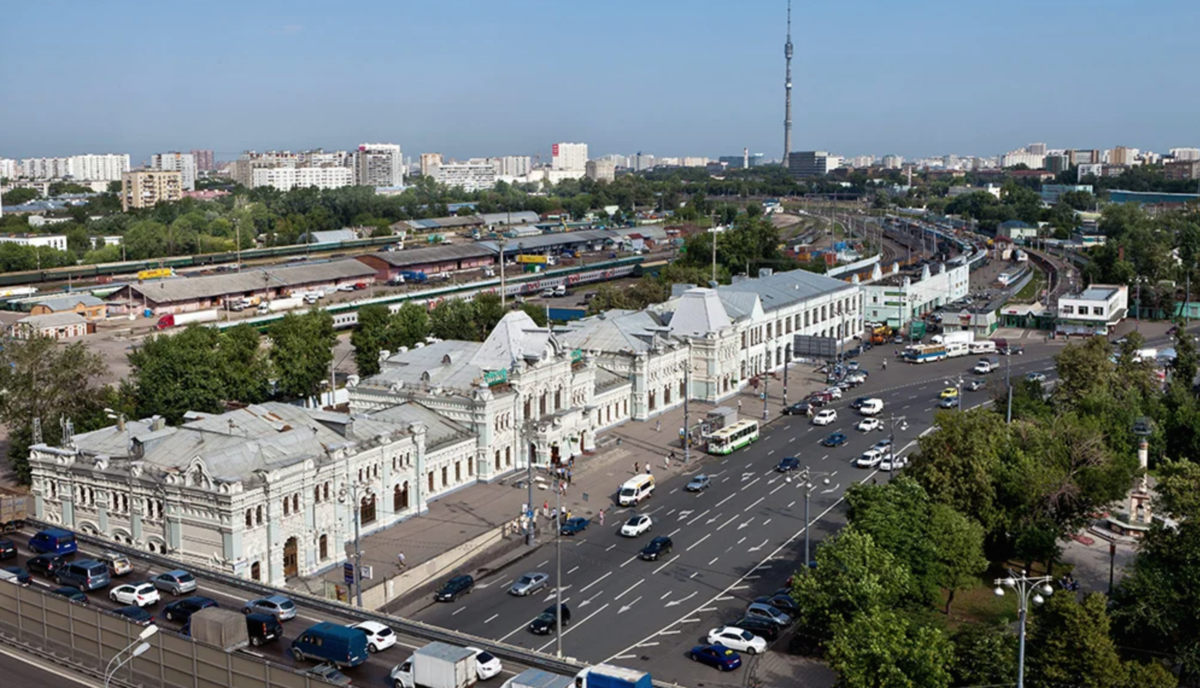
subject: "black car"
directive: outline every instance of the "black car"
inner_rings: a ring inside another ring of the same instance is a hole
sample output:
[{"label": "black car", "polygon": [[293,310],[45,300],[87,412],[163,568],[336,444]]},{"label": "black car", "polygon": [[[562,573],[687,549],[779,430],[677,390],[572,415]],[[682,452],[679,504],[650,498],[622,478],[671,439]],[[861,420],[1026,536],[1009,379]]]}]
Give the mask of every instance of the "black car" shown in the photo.
[{"label": "black car", "polygon": [[864,397],[862,398],[857,398],[850,402],[849,407],[850,409],[857,410],[861,408],[869,398]]},{"label": "black car", "polygon": [[673,548],[673,542],[669,537],[663,536],[659,536],[651,540],[640,552],[639,556],[645,560],[657,560],[660,556],[671,552]]},{"label": "black car", "polygon": [[169,603],[163,610],[163,615],[167,620],[183,622],[189,621],[191,615],[202,609],[219,606],[217,602],[210,598],[202,596],[192,596]]},{"label": "black car", "polygon": [[768,604],[790,615],[795,615],[799,610],[798,605],[790,595],[786,594],[775,594],[770,596],[764,596],[756,598],[753,602]]},{"label": "black car", "polygon": [[460,595],[468,594],[473,590],[474,584],[473,576],[467,575],[459,575],[448,580],[435,594],[435,601],[451,602],[456,601]]},{"label": "black car", "polygon": [[35,573],[46,578],[55,578],[59,569],[68,563],[64,555],[43,554],[29,559],[26,563],[26,567],[31,573]]},{"label": "black car", "polygon": [[282,638],[283,634],[282,625],[274,615],[261,613],[251,613],[246,616],[247,631],[252,645],[260,646],[270,641]]},{"label": "black car", "polygon": [[842,433],[834,433],[826,437],[822,442],[823,446],[828,447],[838,447],[847,443],[847,437]]},{"label": "black car", "polygon": [[0,538],[0,560],[4,560],[18,556],[15,543],[11,539],[5,538]]},{"label": "black car", "polygon": [[112,613],[122,616],[137,624],[145,626],[153,623],[153,616],[143,608],[134,605],[115,608]]},{"label": "black car", "polygon": [[[534,634],[545,635],[554,631],[557,625],[557,615],[555,606],[553,605],[547,608],[533,620],[529,626],[529,630]],[[562,611],[563,627],[569,626],[570,622],[570,611],[568,606],[564,603],[561,607]]]},{"label": "black car", "polygon": [[784,473],[799,469],[800,465],[798,457],[784,457],[779,463],[776,468],[776,471]]},{"label": "black car", "polygon": [[786,415],[806,415],[812,406],[808,401],[801,400],[788,406],[783,409],[783,413]]},{"label": "black car", "polygon": [[2,570],[15,576],[18,583],[22,585],[29,585],[32,581],[32,577],[24,568],[17,566],[6,566]]},{"label": "black car", "polygon": [[87,603],[88,601],[87,595],[77,588],[69,586],[63,586],[54,589],[50,592],[53,594],[62,596],[74,602],[83,603]]},{"label": "black car", "polygon": [[863,351],[862,346],[855,346],[846,351],[843,358],[853,358],[859,356]]},{"label": "black car", "polygon": [[727,624],[735,627],[740,628],[763,638],[769,642],[776,640],[780,634],[780,628],[776,625],[762,619],[749,617],[744,617]]}]

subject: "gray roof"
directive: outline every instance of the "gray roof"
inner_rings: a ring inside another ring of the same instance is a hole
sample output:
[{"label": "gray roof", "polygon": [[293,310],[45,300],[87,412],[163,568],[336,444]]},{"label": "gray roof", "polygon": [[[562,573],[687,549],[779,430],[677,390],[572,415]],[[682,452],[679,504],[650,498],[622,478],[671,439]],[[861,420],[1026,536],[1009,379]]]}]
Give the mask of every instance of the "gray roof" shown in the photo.
[{"label": "gray roof", "polygon": [[601,367],[597,367],[595,371],[595,376],[594,387],[595,393],[601,393],[615,386],[623,384],[631,385],[632,381],[627,377],[618,374]]},{"label": "gray roof", "polygon": [[357,240],[359,237],[357,232],[351,229],[339,229],[341,230],[321,231],[314,231],[310,233],[302,234],[297,243],[308,243],[308,234],[311,234],[311,243],[332,243]]},{"label": "gray roof", "polygon": [[[568,247],[586,243],[610,241],[614,238],[612,233],[606,230],[581,230],[568,232],[558,232],[521,238],[517,240],[509,241],[506,246],[506,253],[513,253],[519,250],[518,242],[523,250],[542,250],[560,247]],[[478,243],[494,253],[499,253],[499,248],[495,241],[483,241]]]},{"label": "gray roof", "polygon": [[660,320],[658,315],[650,311],[612,310],[571,323],[567,328],[556,330],[556,336],[569,348],[595,352],[636,354],[650,352],[656,340],[660,341],[670,336],[669,330]]},{"label": "gray roof", "polygon": [[426,446],[428,450],[436,449],[444,445],[465,440],[473,440],[473,435],[470,429],[442,415],[415,401],[409,401],[370,413],[367,418],[407,427],[411,423],[422,423],[426,429]]},{"label": "gray roof", "polygon": [[131,291],[158,303],[187,301],[262,291],[266,287],[277,289],[327,282],[346,281],[374,277],[375,270],[355,259],[347,259],[323,263],[315,262],[301,265],[208,276],[170,278],[141,284],[132,283],[128,285]]},{"label": "gray roof", "polygon": [[494,252],[473,243],[471,244],[454,244],[391,252],[378,252],[369,255],[385,262],[395,267],[401,268],[416,265],[470,258],[489,256],[495,256]]},{"label": "gray roof", "polygon": [[616,228],[611,231],[616,235],[623,237],[628,237],[636,235],[655,241],[664,241],[669,237],[663,225],[643,225],[641,226],[626,228]]},{"label": "gray roof", "polygon": [[756,294],[760,298],[763,310],[768,313],[782,307],[840,291],[857,289],[856,285],[819,274],[798,269],[785,272],[775,273],[766,277],[745,279],[732,285],[718,287],[718,292],[725,303],[735,303],[737,308],[742,309],[746,305],[740,301],[726,301],[726,294],[745,293]]},{"label": "gray roof", "polygon": [[470,363],[482,370],[508,370],[518,361],[528,359],[539,360],[546,357],[547,349],[556,345],[549,329],[539,327],[524,310],[508,312],[496,326],[471,359]]},{"label": "gray roof", "polygon": [[28,302],[29,307],[39,306],[43,306],[53,311],[66,311],[74,309],[76,305],[82,304],[86,307],[103,305],[104,301],[90,294],[84,293],[64,295],[51,298]]},{"label": "gray roof", "polygon": [[535,224],[541,221],[540,217],[536,212],[530,211],[519,211],[510,213],[486,213],[479,215],[485,225]]},{"label": "gray roof", "polygon": [[396,385],[403,387],[411,386],[419,389],[426,386],[468,393],[484,372],[470,361],[480,347],[480,343],[450,340],[443,341],[393,354],[383,362],[381,373],[361,381],[360,385],[389,388]]},{"label": "gray roof", "polygon": [[77,313],[70,311],[65,311],[41,315],[32,315],[17,321],[16,325],[28,325],[36,329],[82,324],[88,322],[85,318]]},{"label": "gray roof", "polygon": [[1067,297],[1070,298],[1078,298],[1083,300],[1100,301],[1106,301],[1119,291],[1116,287],[1094,285],[1088,287],[1075,297]]},{"label": "gray roof", "polygon": [[731,321],[715,290],[706,288],[694,288],[685,292],[678,301],[673,315],[670,320],[671,333],[682,336],[703,336],[710,333],[715,333],[730,327]]}]

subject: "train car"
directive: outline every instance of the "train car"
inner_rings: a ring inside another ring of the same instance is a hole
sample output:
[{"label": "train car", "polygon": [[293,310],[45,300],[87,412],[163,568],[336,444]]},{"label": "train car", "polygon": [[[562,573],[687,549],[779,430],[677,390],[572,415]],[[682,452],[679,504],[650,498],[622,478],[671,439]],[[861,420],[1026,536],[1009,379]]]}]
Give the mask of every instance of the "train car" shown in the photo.
[{"label": "train car", "polygon": [[171,268],[157,268],[153,269],[148,269],[137,271],[137,279],[140,281],[169,278],[174,276],[176,272]]}]

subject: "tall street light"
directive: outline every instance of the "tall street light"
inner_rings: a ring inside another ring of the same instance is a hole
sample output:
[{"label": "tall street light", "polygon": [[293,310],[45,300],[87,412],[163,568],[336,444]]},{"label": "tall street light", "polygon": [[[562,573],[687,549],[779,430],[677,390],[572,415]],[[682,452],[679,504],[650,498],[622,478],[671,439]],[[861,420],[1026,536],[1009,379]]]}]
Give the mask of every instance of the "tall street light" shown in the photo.
[{"label": "tall street light", "polygon": [[[822,485],[828,485],[830,473],[813,471],[809,468],[804,468],[799,475],[804,493],[804,519],[805,523],[804,532],[805,536],[804,545],[804,566],[806,570],[811,566],[810,549],[810,495],[815,486],[810,480],[815,477],[822,477]],[[790,478],[786,479],[790,482]]]},{"label": "tall street light", "polygon": [[1019,647],[1017,688],[1024,688],[1024,668],[1026,621],[1028,606],[1031,599],[1034,604],[1042,605],[1045,597],[1051,595],[1053,590],[1050,584],[1052,580],[1051,576],[1031,577],[1026,576],[1024,571],[1019,576],[1010,569],[1008,578],[996,579],[994,593],[997,597],[1002,597],[1006,594],[1005,587],[1018,593],[1019,627]]},{"label": "tall street light", "polygon": [[[152,624],[145,627],[134,641],[113,656],[106,666],[104,684],[105,688],[109,686],[113,677],[120,668],[150,649],[150,644],[146,641],[157,633],[159,629],[156,625]],[[129,651],[129,656],[119,662],[116,660]],[[116,666],[112,665],[117,662]]]},{"label": "tall street light", "polygon": [[361,608],[363,607],[361,562],[362,552],[360,545],[361,502],[359,496],[359,489],[363,490],[366,496],[374,496],[374,490],[369,486],[355,482],[348,485],[344,484],[339,488],[338,497],[339,502],[345,504],[348,498],[352,501],[354,518],[354,555],[355,559],[354,572],[354,582],[357,605]]},{"label": "tall street light", "polygon": [[952,380],[947,380],[946,383],[949,386],[953,386],[956,390],[957,409],[960,413],[962,410],[962,393],[963,379],[960,374],[958,377]]}]

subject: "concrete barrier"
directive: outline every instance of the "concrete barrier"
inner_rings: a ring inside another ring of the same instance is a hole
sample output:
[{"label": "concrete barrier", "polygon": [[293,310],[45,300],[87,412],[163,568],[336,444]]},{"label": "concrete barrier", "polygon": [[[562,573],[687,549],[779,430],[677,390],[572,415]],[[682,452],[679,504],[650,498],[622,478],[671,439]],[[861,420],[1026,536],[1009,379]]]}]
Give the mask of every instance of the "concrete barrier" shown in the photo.
[{"label": "concrete barrier", "polygon": [[432,559],[408,568],[398,575],[385,579],[382,585],[377,585],[363,591],[363,607],[379,610],[388,603],[414,589],[450,572],[481,551],[498,543],[503,539],[503,528],[495,528],[453,548]]}]

